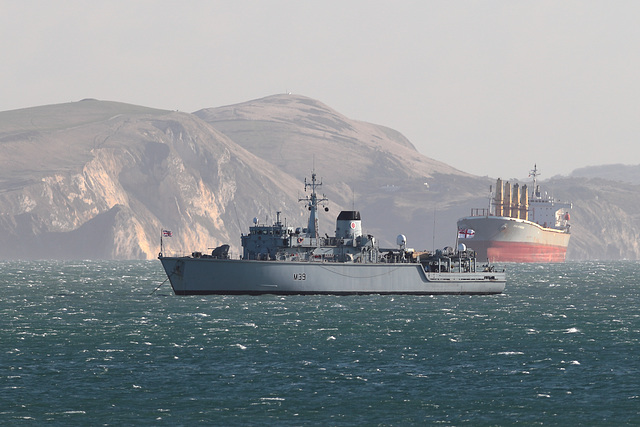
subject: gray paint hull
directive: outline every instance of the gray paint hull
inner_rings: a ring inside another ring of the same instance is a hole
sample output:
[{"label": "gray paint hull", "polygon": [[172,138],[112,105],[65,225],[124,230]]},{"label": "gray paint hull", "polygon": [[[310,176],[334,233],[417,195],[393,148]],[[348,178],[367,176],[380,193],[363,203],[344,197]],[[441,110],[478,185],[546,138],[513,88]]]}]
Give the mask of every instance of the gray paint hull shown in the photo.
[{"label": "gray paint hull", "polygon": [[161,257],[160,259],[176,295],[228,294],[497,294],[503,292],[506,281],[505,272],[449,273],[426,273],[419,263],[376,264],[341,263],[329,262],[292,262],[239,260],[183,257]]}]

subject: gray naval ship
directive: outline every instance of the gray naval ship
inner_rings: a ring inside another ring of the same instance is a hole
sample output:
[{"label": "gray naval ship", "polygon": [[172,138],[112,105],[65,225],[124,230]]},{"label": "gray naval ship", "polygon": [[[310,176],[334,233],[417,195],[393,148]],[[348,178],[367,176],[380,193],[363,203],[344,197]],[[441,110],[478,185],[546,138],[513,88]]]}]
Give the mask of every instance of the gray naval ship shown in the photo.
[{"label": "gray naval ship", "polygon": [[381,249],[374,236],[362,234],[361,217],[359,211],[341,211],[337,218],[335,236],[320,237],[318,229],[318,210],[327,200],[324,195],[319,196],[317,191],[322,185],[313,172],[310,183],[305,177],[305,190],[311,193],[298,201],[304,202],[310,213],[307,228],[293,228],[281,222],[279,212],[273,225],[262,225],[255,219],[247,234],[241,236],[243,251],[241,259],[232,259],[229,255],[229,245],[218,246],[209,254],[194,252],[189,256],[159,256],[175,294],[180,295],[224,294],[471,294],[498,294],[504,291],[506,274],[490,265],[476,265],[475,253],[461,245],[458,251],[448,248],[431,252],[416,252],[406,247],[406,239],[402,234],[397,237],[397,248]]}]

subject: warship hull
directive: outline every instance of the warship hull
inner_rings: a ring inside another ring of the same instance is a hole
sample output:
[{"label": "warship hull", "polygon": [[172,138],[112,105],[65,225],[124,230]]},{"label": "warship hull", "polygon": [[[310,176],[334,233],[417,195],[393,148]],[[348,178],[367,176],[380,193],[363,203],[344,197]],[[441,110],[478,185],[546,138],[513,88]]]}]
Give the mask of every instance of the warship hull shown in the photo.
[{"label": "warship hull", "polygon": [[176,295],[235,294],[257,295],[262,294],[329,294],[338,295],[361,294],[497,294],[502,293],[505,287],[506,279],[504,272],[426,272],[420,263],[389,263],[367,264],[308,261],[294,262],[222,259],[182,257],[159,257]]},{"label": "warship hull", "polygon": [[483,216],[472,216],[458,220],[458,228],[459,232],[458,241],[476,252],[476,256],[479,261],[500,262],[546,263],[560,263],[565,261],[570,235],[567,231],[548,228],[526,220],[507,217]]}]

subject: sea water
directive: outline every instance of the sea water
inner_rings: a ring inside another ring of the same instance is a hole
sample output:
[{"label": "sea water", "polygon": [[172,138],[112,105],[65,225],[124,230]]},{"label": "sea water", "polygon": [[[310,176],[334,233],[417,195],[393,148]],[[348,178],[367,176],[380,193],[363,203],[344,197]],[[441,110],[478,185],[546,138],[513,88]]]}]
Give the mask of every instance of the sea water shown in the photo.
[{"label": "sea water", "polygon": [[0,262],[0,425],[415,425],[428,424],[477,425],[541,424],[550,425],[605,425],[640,424],[640,264],[636,262],[587,262],[547,265],[507,264],[508,278],[505,294],[493,296],[174,296],[167,282],[154,292],[166,278],[159,262],[66,262],[44,261],[36,262]]}]

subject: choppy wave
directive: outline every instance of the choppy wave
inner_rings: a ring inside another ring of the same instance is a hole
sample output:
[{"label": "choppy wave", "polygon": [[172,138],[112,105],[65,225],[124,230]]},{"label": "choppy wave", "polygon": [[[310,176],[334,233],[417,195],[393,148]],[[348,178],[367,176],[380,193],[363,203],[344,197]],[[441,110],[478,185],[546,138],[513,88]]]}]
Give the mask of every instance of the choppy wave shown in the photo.
[{"label": "choppy wave", "polygon": [[158,262],[40,262],[0,262],[3,291],[0,295],[0,385],[0,422],[6,424],[36,423],[58,425],[103,423],[107,425],[280,424],[493,424],[640,424],[640,366],[639,263],[630,262],[593,262],[550,265],[508,265],[509,279],[503,296],[240,296],[174,297],[167,285],[152,293],[165,277]]}]

